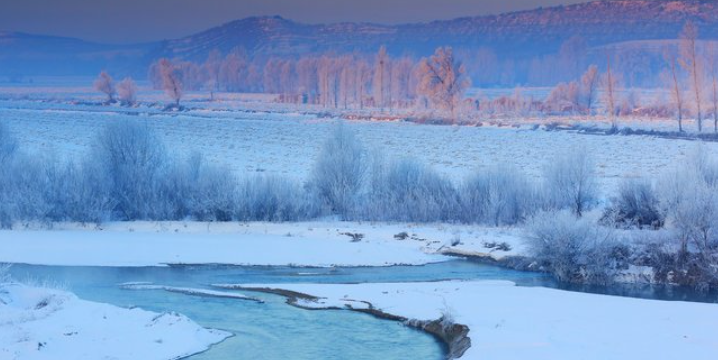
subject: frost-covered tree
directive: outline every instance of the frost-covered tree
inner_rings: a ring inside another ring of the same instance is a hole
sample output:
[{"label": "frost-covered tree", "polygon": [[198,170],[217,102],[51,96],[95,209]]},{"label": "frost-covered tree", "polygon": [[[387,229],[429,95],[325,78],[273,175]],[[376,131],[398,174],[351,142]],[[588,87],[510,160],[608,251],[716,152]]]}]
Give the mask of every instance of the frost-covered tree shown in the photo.
[{"label": "frost-covered tree", "polygon": [[439,109],[448,111],[451,115],[452,121],[456,122],[456,110],[466,90],[470,85],[470,81],[467,76],[464,67],[460,61],[454,57],[452,48],[449,47],[445,48],[438,48],[433,56],[427,59],[422,60],[420,66],[420,76],[421,80],[419,88],[420,93],[428,98],[433,105]]},{"label": "frost-covered tree", "polygon": [[100,73],[94,82],[94,88],[98,91],[104,93],[107,97],[107,102],[110,103],[114,102],[114,98],[116,91],[114,81],[112,77],[105,71],[101,71]]},{"label": "frost-covered tree", "polygon": [[595,176],[594,162],[592,158],[584,148],[555,157],[544,169],[545,191],[547,206],[554,209],[569,209],[579,217],[594,204],[598,196],[598,188]]},{"label": "frost-covered tree", "polygon": [[134,105],[137,100],[137,92],[138,88],[135,82],[132,78],[128,77],[120,82],[117,87],[117,92],[118,98],[122,104],[127,105]]},{"label": "frost-covered tree", "polygon": [[181,99],[183,95],[183,86],[181,80],[181,75],[179,71],[169,59],[163,58],[158,63],[160,73],[162,81],[162,87],[168,97],[174,101],[176,107],[179,107]]},{"label": "frost-covered tree", "polygon": [[319,197],[333,212],[347,218],[354,209],[365,179],[367,167],[365,159],[365,149],[355,135],[347,126],[340,122],[334,126],[330,135],[324,144],[316,161],[310,183],[316,191]]}]

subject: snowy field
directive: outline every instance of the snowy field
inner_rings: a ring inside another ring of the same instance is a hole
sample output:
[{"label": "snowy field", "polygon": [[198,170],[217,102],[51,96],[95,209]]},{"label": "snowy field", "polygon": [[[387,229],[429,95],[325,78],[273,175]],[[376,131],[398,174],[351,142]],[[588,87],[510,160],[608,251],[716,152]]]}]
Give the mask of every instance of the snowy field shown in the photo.
[{"label": "snowy field", "polygon": [[204,329],[186,317],[175,313],[160,314],[137,309],[127,309],[82,300],[65,291],[7,283],[0,285],[0,359],[43,360],[71,359],[76,360],[91,360],[104,359],[123,360],[146,359],[178,359],[207,350],[212,345],[218,343],[232,335],[220,330]]},{"label": "snowy field", "polygon": [[471,346],[461,358],[466,360],[479,359],[505,360],[526,359],[582,359],[587,360],[632,359],[672,360],[677,359],[712,360],[718,352],[718,307],[712,304],[655,301],[587,294],[532,287],[517,287],[513,283],[504,281],[470,282],[455,282],[431,283],[329,285],[325,284],[262,284],[242,285],[248,287],[290,290],[319,297],[318,302],[302,301],[300,305],[317,308],[337,307],[342,308],[367,309],[369,303],[381,311],[406,318],[432,321],[449,314],[456,323],[467,325],[470,329]]},{"label": "snowy field", "polygon": [[[68,87],[66,93],[55,94],[48,88],[24,88],[21,92],[40,91],[26,96],[33,100],[8,95],[9,88],[0,87],[0,97],[14,100],[0,100],[0,119],[6,122],[24,148],[41,156],[72,160],[93,149],[93,136],[107,123],[124,119],[144,119],[148,125],[157,129],[172,152],[183,154],[199,151],[212,162],[228,166],[241,174],[256,173],[279,174],[301,180],[306,178],[334,119],[316,116],[317,109],[298,109],[294,106],[265,102],[267,96],[238,95],[219,102],[188,101],[189,112],[166,113],[152,107],[129,109],[116,106],[71,103],[66,99],[101,100],[87,89]],[[389,159],[411,157],[424,162],[458,182],[466,175],[496,167],[514,166],[538,181],[544,164],[559,155],[583,147],[594,156],[604,193],[609,194],[623,178],[656,178],[667,168],[681,163],[697,144],[692,141],[667,139],[643,136],[604,136],[534,130],[532,124],[517,122],[511,126],[431,126],[392,121],[351,121],[350,126],[371,152],[377,152]],[[676,124],[664,121],[645,123],[634,120],[642,128],[672,129]],[[718,143],[707,143],[706,147],[711,154],[718,154]]]}]

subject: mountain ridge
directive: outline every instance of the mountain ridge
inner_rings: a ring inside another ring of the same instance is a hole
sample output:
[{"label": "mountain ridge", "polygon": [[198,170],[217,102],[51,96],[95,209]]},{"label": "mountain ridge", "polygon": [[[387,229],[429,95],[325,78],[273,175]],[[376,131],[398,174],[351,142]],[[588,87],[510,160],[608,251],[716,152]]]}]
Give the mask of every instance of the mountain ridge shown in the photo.
[{"label": "mountain ridge", "polygon": [[265,57],[278,56],[296,57],[301,55],[326,52],[371,54],[384,44],[393,55],[426,56],[439,46],[449,46],[470,51],[488,47],[500,58],[524,61],[556,53],[567,40],[577,36],[590,48],[631,41],[676,39],[684,23],[689,20],[697,23],[704,39],[718,39],[718,2],[705,0],[606,0],[541,8],[492,15],[470,16],[447,20],[389,25],[366,22],[342,22],[323,24],[307,24],[276,16],[257,16],[236,20],[181,38],[134,45],[111,45],[88,42],[78,39],[5,32],[0,34],[0,74],[8,69],[30,74],[61,70],[68,73],[78,72],[95,73],[99,68],[120,69],[127,72],[144,73],[149,62],[160,57],[180,58],[186,60],[201,61],[215,48],[227,53],[235,48],[243,48],[250,54],[258,54]]}]

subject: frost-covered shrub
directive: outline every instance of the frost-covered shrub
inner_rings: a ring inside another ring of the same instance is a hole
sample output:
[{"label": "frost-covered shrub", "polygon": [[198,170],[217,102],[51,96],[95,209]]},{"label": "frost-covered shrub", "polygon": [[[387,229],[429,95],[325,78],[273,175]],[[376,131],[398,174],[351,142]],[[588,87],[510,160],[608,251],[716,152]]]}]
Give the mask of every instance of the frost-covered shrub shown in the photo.
[{"label": "frost-covered shrub", "polygon": [[17,141],[14,136],[10,131],[8,127],[4,122],[0,122],[0,164],[4,165],[15,153],[17,149]]},{"label": "frost-covered shrub", "polygon": [[40,220],[44,220],[50,211],[50,205],[47,198],[50,186],[48,178],[44,168],[45,164],[42,160],[31,158],[23,154],[17,153],[6,159],[0,168],[0,214],[0,225],[4,228],[9,228],[16,222],[21,221],[26,222]]},{"label": "frost-covered shrub", "polygon": [[663,226],[664,219],[665,217],[661,210],[658,198],[653,187],[650,183],[645,181],[629,180],[621,184],[618,195],[612,199],[610,206],[605,209],[603,219],[604,223],[609,223],[619,227],[628,228],[632,227],[657,229]]},{"label": "frost-covered shrub", "polygon": [[331,211],[346,218],[354,209],[364,182],[367,169],[365,153],[363,146],[351,131],[343,123],[339,123],[334,126],[331,134],[323,146],[315,164],[313,173],[309,183],[319,197]]},{"label": "frost-covered shrub", "polygon": [[598,197],[598,189],[593,160],[586,151],[584,149],[558,156],[555,160],[549,163],[544,170],[545,178],[544,194],[546,207],[556,210],[569,209],[579,217],[595,203]]},{"label": "frost-covered shrub", "polygon": [[244,221],[292,221],[310,218],[318,215],[318,207],[313,205],[317,203],[308,199],[308,195],[299,185],[287,180],[278,177],[258,175],[242,181],[239,188],[239,200],[238,219]]},{"label": "frost-covered shrub", "polygon": [[233,173],[225,167],[214,166],[205,162],[201,154],[195,153],[189,157],[184,166],[175,166],[174,171],[176,175],[173,183],[177,193],[182,194],[177,200],[182,217],[189,216],[195,220],[204,221],[230,221],[236,219],[239,184]]},{"label": "frost-covered shrub", "polygon": [[525,177],[514,169],[501,169],[497,168],[487,172],[475,175],[463,183],[459,191],[460,215],[462,221],[470,223],[483,223],[498,226],[504,224],[511,225],[522,221],[533,213],[535,208],[535,198],[534,193]]},{"label": "frost-covered shrub", "polygon": [[400,160],[385,167],[372,181],[371,206],[365,213],[379,220],[427,222],[454,220],[456,216],[457,203],[456,198],[456,191],[448,180],[429,168],[413,160]]},{"label": "frost-covered shrub", "polygon": [[75,221],[83,223],[99,223],[110,218],[113,202],[110,196],[110,190],[106,176],[95,164],[87,163],[80,165],[72,163],[67,164],[47,163],[44,168],[47,175],[46,196],[50,209],[46,217],[48,221]]},{"label": "frost-covered shrub", "polygon": [[718,163],[708,158],[703,149],[699,147],[686,163],[678,168],[668,172],[659,181],[659,196],[661,207],[666,212],[668,221],[679,233],[679,237],[681,252],[685,254],[692,251],[700,254],[710,252],[718,248],[718,228],[715,224],[718,220]]},{"label": "frost-covered shrub", "polygon": [[171,218],[172,211],[166,207],[166,200],[172,195],[171,189],[165,181],[169,172],[170,161],[163,144],[151,127],[144,123],[133,121],[111,122],[103,129],[98,137],[93,159],[110,183],[111,197],[115,205],[114,210],[121,219],[130,220],[139,220],[144,219],[163,220]]},{"label": "frost-covered shrub", "polygon": [[629,250],[617,242],[609,230],[590,223],[587,219],[579,218],[571,212],[565,210],[557,212],[541,212],[532,218],[528,224],[525,240],[530,255],[538,261],[541,266],[562,281],[579,281],[593,283],[606,283],[612,281],[616,271],[626,266],[629,255]]}]

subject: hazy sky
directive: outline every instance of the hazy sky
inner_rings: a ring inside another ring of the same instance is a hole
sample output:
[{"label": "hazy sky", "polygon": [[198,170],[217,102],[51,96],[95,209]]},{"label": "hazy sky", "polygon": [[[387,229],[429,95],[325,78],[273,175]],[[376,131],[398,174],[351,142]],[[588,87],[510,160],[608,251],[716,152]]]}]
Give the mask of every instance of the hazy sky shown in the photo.
[{"label": "hazy sky", "polygon": [[256,15],[277,15],[304,22],[317,23],[347,21],[362,21],[384,23],[399,23],[434,20],[535,8],[541,6],[583,2],[587,0],[0,0],[0,30],[76,37],[95,41],[121,43],[148,41],[180,37],[233,20]]}]

